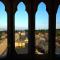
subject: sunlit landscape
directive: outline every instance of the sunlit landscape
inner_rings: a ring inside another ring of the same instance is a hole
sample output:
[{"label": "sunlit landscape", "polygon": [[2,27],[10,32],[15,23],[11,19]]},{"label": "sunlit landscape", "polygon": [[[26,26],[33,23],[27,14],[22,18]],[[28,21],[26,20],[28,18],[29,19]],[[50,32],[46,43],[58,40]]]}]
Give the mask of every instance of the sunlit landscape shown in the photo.
[{"label": "sunlit landscape", "polygon": [[5,31],[0,31],[0,56],[5,56],[7,52],[7,32]]},{"label": "sunlit landscape", "polygon": [[16,52],[19,54],[27,54],[28,52],[28,31],[23,31],[25,30],[21,31],[16,31],[15,34],[15,44]]},{"label": "sunlit landscape", "polygon": [[36,52],[35,50],[36,54],[47,54],[48,52],[48,30],[36,30],[35,33],[35,41],[36,45],[35,43],[36,47]]},{"label": "sunlit landscape", "polygon": [[55,53],[58,54],[60,54],[60,29],[56,30],[56,44],[55,42],[56,46],[56,50]]},{"label": "sunlit landscape", "polygon": [[[38,54],[47,54],[48,52],[48,30],[36,30],[35,33],[35,41],[36,45],[35,43],[36,49],[35,53]],[[28,52],[28,31],[22,30],[24,31],[16,31],[15,34],[15,44],[16,52],[19,54],[27,54]],[[7,32],[5,31],[0,31],[0,56],[3,56],[7,53],[6,49],[7,51]],[[56,35],[56,49],[57,47],[56,51],[57,55],[59,51],[60,53],[60,29],[57,29],[56,32],[57,32]]]}]

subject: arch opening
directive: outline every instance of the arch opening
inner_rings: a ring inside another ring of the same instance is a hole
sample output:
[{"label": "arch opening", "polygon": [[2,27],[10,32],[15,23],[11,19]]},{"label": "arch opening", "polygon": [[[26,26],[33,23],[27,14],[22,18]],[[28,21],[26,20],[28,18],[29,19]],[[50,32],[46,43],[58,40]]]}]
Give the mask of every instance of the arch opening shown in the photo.
[{"label": "arch opening", "polygon": [[49,17],[47,12],[46,11],[46,5],[42,2],[41,2],[38,7],[38,9],[35,16],[35,41],[36,51],[35,49],[36,54],[47,54],[48,52],[48,23],[49,25],[48,20]]},{"label": "arch opening", "polygon": [[28,52],[28,15],[26,11],[25,10],[25,6],[23,2],[19,3],[17,7],[17,11],[15,15],[15,46],[17,54],[27,54]]},{"label": "arch opening", "polygon": [[4,4],[1,2],[0,3],[0,57],[5,57],[7,53],[7,13],[6,13]]},{"label": "arch opening", "polygon": [[55,52],[56,54],[60,54],[60,6],[59,4],[56,16],[56,47]]}]

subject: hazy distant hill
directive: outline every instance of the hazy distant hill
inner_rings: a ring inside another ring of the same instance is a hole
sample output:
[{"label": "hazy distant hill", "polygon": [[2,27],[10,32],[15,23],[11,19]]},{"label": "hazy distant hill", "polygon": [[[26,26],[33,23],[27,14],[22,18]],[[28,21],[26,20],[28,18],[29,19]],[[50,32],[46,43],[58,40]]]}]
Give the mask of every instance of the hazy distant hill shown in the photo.
[{"label": "hazy distant hill", "polygon": [[[43,32],[48,32],[48,29],[38,29],[40,30],[36,30],[34,31],[40,32],[45,31]],[[28,29],[17,29],[14,31],[28,31]],[[0,28],[0,31],[7,31],[7,29],[5,28]],[[56,29],[56,31],[60,31],[60,29]]]},{"label": "hazy distant hill", "polygon": [[0,28],[0,31],[7,31],[7,29],[5,28]]}]

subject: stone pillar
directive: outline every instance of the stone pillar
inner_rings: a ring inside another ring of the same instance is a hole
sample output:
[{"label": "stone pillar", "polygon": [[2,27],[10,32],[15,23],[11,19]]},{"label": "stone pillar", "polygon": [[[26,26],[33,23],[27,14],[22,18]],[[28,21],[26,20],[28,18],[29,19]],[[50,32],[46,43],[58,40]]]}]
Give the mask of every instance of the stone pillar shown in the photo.
[{"label": "stone pillar", "polygon": [[15,48],[15,25],[14,24],[15,12],[13,8],[13,1],[11,0],[7,1],[5,1],[6,6],[7,18],[7,32],[8,44],[8,49],[7,56],[11,57],[12,56],[16,55]]},{"label": "stone pillar", "polygon": [[48,43],[49,42],[48,44],[50,45],[47,47],[49,47],[48,50],[49,57],[51,57],[55,56],[55,43],[56,31],[56,13],[57,9],[55,8],[57,8],[56,1],[49,1],[49,4],[47,6],[47,11],[49,15],[49,37],[48,35],[49,39]]},{"label": "stone pillar", "polygon": [[26,10],[28,14],[28,25],[29,23],[28,29],[28,33],[29,37],[28,35],[29,42],[28,46],[29,54],[32,55],[35,53],[35,14],[36,10],[35,12],[36,8],[35,9],[34,11],[34,2],[35,1],[31,0],[26,4]]}]

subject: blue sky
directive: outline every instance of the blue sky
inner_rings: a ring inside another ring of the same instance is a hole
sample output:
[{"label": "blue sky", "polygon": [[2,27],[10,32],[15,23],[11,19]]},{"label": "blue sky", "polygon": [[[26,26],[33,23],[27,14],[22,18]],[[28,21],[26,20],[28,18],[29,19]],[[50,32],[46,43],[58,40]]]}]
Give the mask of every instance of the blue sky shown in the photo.
[{"label": "blue sky", "polygon": [[21,28],[19,29],[28,29],[28,15],[26,11],[24,10],[26,10],[25,6],[22,2],[18,4],[17,10],[15,14],[15,28],[17,29]]},{"label": "blue sky", "polygon": [[[35,16],[35,28],[38,29],[48,29],[48,25],[49,23],[48,22],[49,18],[48,14],[46,10],[46,5],[44,3],[40,3],[38,7],[38,9]],[[28,29],[28,13],[24,10],[26,9],[24,4],[22,2],[18,4],[16,13],[15,14],[15,29]],[[4,4],[0,2],[0,31],[2,29],[6,29],[7,27],[7,13],[6,13]],[[60,28],[60,16],[59,18],[60,14],[60,7],[59,5],[58,11],[56,17],[56,28]]]}]

